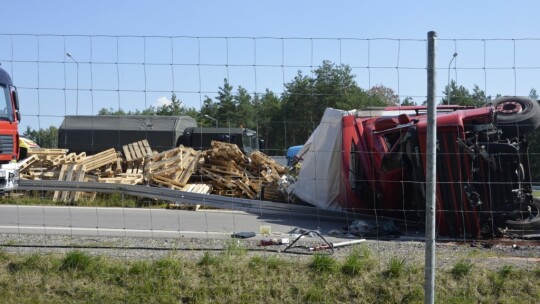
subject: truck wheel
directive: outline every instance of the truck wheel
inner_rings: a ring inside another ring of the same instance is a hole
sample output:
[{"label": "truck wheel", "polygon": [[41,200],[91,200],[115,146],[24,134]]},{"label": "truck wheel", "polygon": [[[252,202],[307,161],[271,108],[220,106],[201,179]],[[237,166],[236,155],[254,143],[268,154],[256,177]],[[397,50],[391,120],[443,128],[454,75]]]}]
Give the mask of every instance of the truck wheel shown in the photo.
[{"label": "truck wheel", "polygon": [[503,131],[503,134],[509,136],[518,136],[535,129],[540,126],[540,106],[538,102],[528,97],[520,97],[509,96],[498,98],[487,104],[494,107],[497,113],[496,126]]},{"label": "truck wheel", "polygon": [[535,198],[528,206],[526,210],[521,212],[515,213],[518,215],[518,219],[506,220],[505,224],[509,229],[520,230],[535,230],[540,229],[540,199]]}]

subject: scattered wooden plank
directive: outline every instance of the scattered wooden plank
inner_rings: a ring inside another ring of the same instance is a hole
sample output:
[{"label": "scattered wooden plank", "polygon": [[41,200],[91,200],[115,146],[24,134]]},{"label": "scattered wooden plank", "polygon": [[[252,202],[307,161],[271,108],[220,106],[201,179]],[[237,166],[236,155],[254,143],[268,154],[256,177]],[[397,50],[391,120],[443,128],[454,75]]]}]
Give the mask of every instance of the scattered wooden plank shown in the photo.
[{"label": "scattered wooden plank", "polygon": [[[204,151],[196,151],[191,148],[182,146],[159,153],[153,152],[146,139],[123,146],[121,155],[112,148],[88,157],[84,154],[67,153],[65,149],[39,149],[27,159],[20,162],[21,177],[28,179],[86,180],[92,180],[109,183],[130,184],[147,184],[178,190],[199,193],[210,193],[220,195],[253,199],[258,198],[275,201],[284,201],[285,199],[278,186],[281,175],[286,173],[286,168],[260,152],[253,152],[250,158],[246,157],[235,144],[212,142],[212,148]],[[96,193],[54,191],[52,200],[73,201],[79,199],[93,199]]]},{"label": "scattered wooden plank", "polygon": [[198,193],[203,194],[207,194],[211,192],[212,188],[211,184],[202,184],[197,183],[193,184],[188,184],[184,186],[181,190],[187,192]]},{"label": "scattered wooden plank", "polygon": [[81,163],[85,166],[87,171],[91,171],[96,170],[107,165],[117,164],[118,159],[118,155],[114,148],[112,148],[96,154],[91,156],[86,157]]},{"label": "scattered wooden plank", "polygon": [[98,182],[112,183],[123,184],[127,184],[131,185],[142,184],[144,179],[142,174],[133,174],[123,173],[121,174],[117,174],[113,177],[98,178]]},{"label": "scattered wooden plank", "polygon": [[39,160],[39,157],[36,155],[31,155],[31,156],[25,159],[18,162],[19,169],[21,173],[23,172],[35,162]]},{"label": "scattered wooden plank", "polygon": [[[75,181],[79,182],[83,180],[85,176],[85,169],[84,165],[78,164],[64,164],[61,168],[59,176],[59,180],[64,181]],[[73,202],[79,199],[80,191],[55,191],[53,195],[53,201],[57,201],[59,200],[63,202]]]}]

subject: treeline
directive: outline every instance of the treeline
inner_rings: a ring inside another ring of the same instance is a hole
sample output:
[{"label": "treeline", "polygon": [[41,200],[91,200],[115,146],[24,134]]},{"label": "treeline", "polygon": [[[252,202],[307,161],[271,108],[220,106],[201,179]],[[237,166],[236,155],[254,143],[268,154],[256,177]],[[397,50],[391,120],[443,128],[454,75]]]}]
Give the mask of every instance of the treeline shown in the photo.
[{"label": "treeline", "polygon": [[[200,126],[236,127],[240,126],[256,130],[265,143],[267,153],[273,155],[283,155],[287,147],[304,143],[319,123],[324,112],[327,107],[346,110],[393,105],[415,105],[414,101],[411,97],[399,98],[391,88],[380,85],[367,89],[360,88],[355,80],[355,76],[348,65],[338,65],[329,61],[325,61],[307,76],[301,71],[289,82],[284,84],[284,91],[279,95],[267,89],[264,93],[251,93],[239,84],[235,89],[226,78],[215,97],[205,96],[200,110],[186,106],[172,93],[171,103],[157,107],[152,106],[144,110],[126,111],[122,109],[100,109],[98,115],[187,115],[196,119]],[[471,91],[453,81],[444,90],[440,104],[448,104],[482,106],[491,100],[492,96],[487,96],[476,84]],[[35,130],[28,127],[22,135],[35,141],[42,147],[57,147],[58,128],[54,125],[48,128]],[[540,158],[535,155],[536,151],[540,151],[540,129],[530,135],[531,162],[533,179],[540,181]],[[538,100],[536,92],[533,88],[529,96]]]},{"label": "treeline", "polygon": [[[256,130],[265,143],[267,153],[282,155],[288,146],[303,144],[318,124],[324,112],[327,107],[346,110],[357,109],[374,106],[400,105],[399,98],[392,89],[379,85],[366,89],[360,88],[355,80],[355,76],[348,65],[338,65],[329,61],[325,61],[307,76],[301,71],[289,82],[284,85],[284,92],[279,95],[267,89],[264,93],[250,93],[240,85],[235,88],[226,78],[223,84],[218,90],[216,97],[205,96],[200,110],[191,107],[187,107],[173,93],[170,103],[157,107],[152,106],[144,110],[126,111],[122,109],[100,109],[98,115],[187,115],[196,119],[199,125],[204,126],[235,127],[244,127]],[[58,127],[52,126],[46,129],[34,130],[28,127],[22,135],[36,141],[41,147],[56,147]],[[412,103],[412,98],[405,98],[403,102]]]}]

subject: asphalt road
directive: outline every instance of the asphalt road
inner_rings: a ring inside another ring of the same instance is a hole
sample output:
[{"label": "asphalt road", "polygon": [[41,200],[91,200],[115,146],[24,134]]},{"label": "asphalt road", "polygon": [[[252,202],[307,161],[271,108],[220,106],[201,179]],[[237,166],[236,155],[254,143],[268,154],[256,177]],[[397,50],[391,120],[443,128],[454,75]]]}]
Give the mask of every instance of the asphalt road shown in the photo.
[{"label": "asphalt road", "polygon": [[215,238],[228,237],[234,232],[253,232],[258,233],[261,225],[271,226],[272,233],[279,233],[288,234],[302,229],[309,230],[319,229],[323,232],[344,227],[348,223],[328,220],[322,221],[314,215],[313,219],[305,218],[297,218],[292,214],[286,214],[282,216],[260,216],[237,211],[214,210],[190,211],[181,210],[117,208],[75,207],[0,205],[0,233],[33,234],[43,235],[54,234],[78,236],[137,237],[211,237]]}]

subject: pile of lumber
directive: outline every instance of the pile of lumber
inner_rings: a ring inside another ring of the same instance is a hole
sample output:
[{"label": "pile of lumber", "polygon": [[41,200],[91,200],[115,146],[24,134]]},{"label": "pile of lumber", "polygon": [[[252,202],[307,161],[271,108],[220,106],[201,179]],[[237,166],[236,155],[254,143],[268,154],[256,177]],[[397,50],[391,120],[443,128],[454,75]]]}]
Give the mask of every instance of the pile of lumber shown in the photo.
[{"label": "pile of lumber", "polygon": [[[28,152],[29,157],[19,162],[21,178],[38,180],[42,179],[72,181],[93,181],[109,183],[136,184],[145,184],[183,191],[243,198],[277,201],[285,201],[278,187],[278,183],[282,175],[287,173],[287,169],[259,151],[253,152],[248,158],[236,145],[214,141],[210,150],[200,151],[182,146],[159,153],[153,152],[147,141],[143,140],[123,146],[121,153],[111,149],[89,156],[84,153],[76,154],[63,149],[33,149]],[[68,202],[72,202],[82,198],[93,199],[96,193],[57,191],[53,195],[53,199]]]}]

